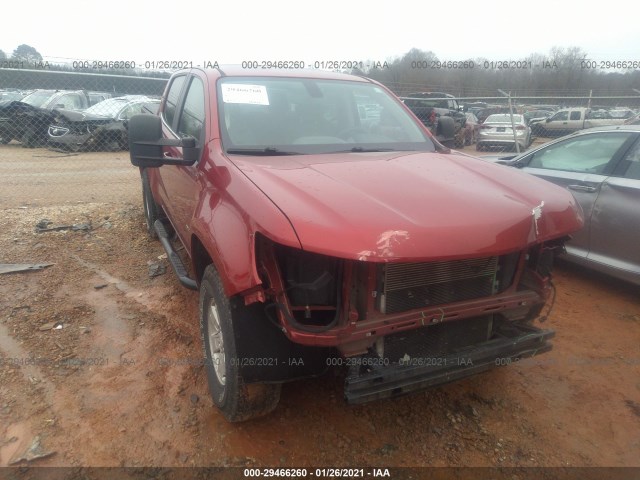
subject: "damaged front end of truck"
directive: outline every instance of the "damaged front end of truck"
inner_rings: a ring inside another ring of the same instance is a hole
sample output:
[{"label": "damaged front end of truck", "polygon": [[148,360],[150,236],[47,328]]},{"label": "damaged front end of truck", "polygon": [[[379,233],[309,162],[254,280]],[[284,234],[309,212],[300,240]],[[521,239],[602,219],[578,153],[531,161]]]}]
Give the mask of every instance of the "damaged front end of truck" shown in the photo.
[{"label": "damaged front end of truck", "polygon": [[550,350],[554,332],[532,326],[552,296],[551,268],[553,257],[563,249],[563,239],[557,239],[507,254],[443,261],[386,263],[344,259],[311,253],[278,245],[262,237],[257,242],[260,274],[264,281],[263,298],[267,312],[292,342],[313,347],[332,347],[337,357],[326,364],[350,366],[344,389],[347,402],[358,403],[401,394],[445,383]]}]

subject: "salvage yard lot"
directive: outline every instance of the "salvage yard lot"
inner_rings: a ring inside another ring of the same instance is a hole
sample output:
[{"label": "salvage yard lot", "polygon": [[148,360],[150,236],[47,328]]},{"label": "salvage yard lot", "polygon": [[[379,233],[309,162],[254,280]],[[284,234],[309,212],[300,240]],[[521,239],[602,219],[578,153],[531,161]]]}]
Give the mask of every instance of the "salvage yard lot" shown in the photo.
[{"label": "salvage yard lot", "polygon": [[[138,173],[129,163],[128,152],[69,155],[11,144],[0,148],[0,263],[55,263],[43,271],[0,275],[0,467],[22,457],[36,439],[44,458],[33,460],[36,465],[136,466],[439,466],[640,466],[640,289],[563,263],[556,271],[557,300],[546,326],[557,331],[552,352],[430,391],[359,406],[346,406],[342,399],[343,372],[335,369],[321,378],[284,385],[281,403],[272,415],[244,424],[228,424],[212,405],[200,360],[202,350],[197,321],[197,293],[181,288],[162,255],[162,246],[145,235]],[[35,225],[45,218],[54,226],[91,223],[91,230],[35,233]],[[148,263],[163,263],[168,273],[150,278]]]}]

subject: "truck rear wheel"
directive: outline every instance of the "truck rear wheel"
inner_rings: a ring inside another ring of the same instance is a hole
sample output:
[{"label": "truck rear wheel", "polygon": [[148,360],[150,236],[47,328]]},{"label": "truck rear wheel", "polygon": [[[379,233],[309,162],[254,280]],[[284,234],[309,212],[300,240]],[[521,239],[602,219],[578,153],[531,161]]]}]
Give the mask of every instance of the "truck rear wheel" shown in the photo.
[{"label": "truck rear wheel", "polygon": [[449,148],[455,148],[456,134],[456,126],[455,121],[453,118],[446,116],[441,116],[438,120],[437,134],[438,138],[442,139],[441,142],[444,145]]},{"label": "truck rear wheel", "polygon": [[268,414],[275,409],[279,401],[281,388],[281,383],[266,384],[260,383],[245,384],[241,374],[241,362],[247,359],[238,358],[237,339],[234,330],[234,313],[245,306],[242,302],[235,302],[226,297],[220,277],[212,264],[205,269],[200,288],[200,325],[209,389],[214,403],[229,422],[240,422]]}]

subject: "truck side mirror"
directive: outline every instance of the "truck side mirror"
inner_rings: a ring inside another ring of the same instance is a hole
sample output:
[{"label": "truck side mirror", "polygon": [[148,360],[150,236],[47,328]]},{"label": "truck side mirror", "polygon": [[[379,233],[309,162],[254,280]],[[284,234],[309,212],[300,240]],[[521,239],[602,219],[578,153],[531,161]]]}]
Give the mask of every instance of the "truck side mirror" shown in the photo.
[{"label": "truck side mirror", "polygon": [[[128,122],[130,161],[135,166],[149,168],[155,168],[165,165],[183,165],[188,166],[192,165],[197,161],[199,149],[194,137],[186,137],[179,139],[162,139],[162,128],[160,116],[150,114],[139,114],[131,117]],[[183,147],[183,158],[164,157],[162,146],[170,146]]]}]

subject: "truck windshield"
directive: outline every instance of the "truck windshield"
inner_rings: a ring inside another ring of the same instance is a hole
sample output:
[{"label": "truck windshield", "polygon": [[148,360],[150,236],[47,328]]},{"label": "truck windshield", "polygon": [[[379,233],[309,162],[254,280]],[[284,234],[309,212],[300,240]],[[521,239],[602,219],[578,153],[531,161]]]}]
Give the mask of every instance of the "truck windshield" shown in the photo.
[{"label": "truck windshield", "polygon": [[429,137],[406,111],[385,90],[374,84],[354,81],[295,78],[226,77],[219,81],[218,90],[221,138],[226,151],[231,154],[258,154],[273,155],[351,152],[393,151],[435,151],[435,146]]}]

